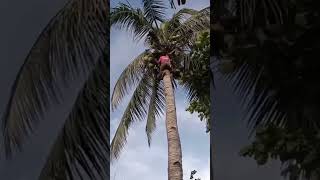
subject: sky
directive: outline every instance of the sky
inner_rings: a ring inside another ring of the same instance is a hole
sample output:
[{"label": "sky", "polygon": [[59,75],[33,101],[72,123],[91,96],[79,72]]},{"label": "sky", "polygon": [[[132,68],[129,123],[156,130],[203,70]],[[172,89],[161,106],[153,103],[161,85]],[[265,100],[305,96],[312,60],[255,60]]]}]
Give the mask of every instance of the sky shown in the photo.
[{"label": "sky", "polygon": [[[160,180],[167,179],[167,140],[164,121],[164,117],[157,118],[157,128],[153,135],[152,145],[149,149],[145,129],[145,121],[139,123],[133,126],[129,132],[128,142],[121,154],[120,158],[111,165],[111,180],[119,180],[136,179],[147,180],[151,179],[156,180]],[[210,180],[210,158],[209,154],[210,142],[210,135],[205,132],[205,123],[200,121],[197,114],[191,114],[185,110],[187,106],[187,101],[182,90],[180,88],[176,93],[176,101],[178,125],[182,146],[184,179],[189,179],[192,170],[197,170],[195,177],[204,180]],[[124,31],[112,28],[111,31],[110,49],[111,73],[111,92],[115,83],[120,74],[126,66],[137,56],[146,49],[143,43],[136,42],[132,40],[132,34]],[[117,110],[111,113],[111,138],[112,138],[118,125],[124,110],[130,97],[130,94],[127,98]],[[200,10],[209,6],[209,0],[201,1],[187,1],[186,5],[178,8],[186,7]],[[140,6],[139,1],[129,1],[134,6]],[[168,10],[167,15],[168,19],[172,15],[173,10]],[[114,1],[110,2],[112,7],[116,6],[119,1]]]},{"label": "sky", "polygon": [[[0,4],[0,20],[2,24],[0,30],[0,116],[3,113],[14,78],[25,57],[39,34],[47,23],[64,4],[66,0],[30,0],[26,1],[14,0],[2,0]],[[279,164],[274,162],[264,167],[257,167],[254,161],[238,157],[238,149],[248,143],[245,125],[241,120],[242,110],[239,106],[236,98],[229,87],[221,80],[217,79],[216,88],[213,93],[214,129],[213,139],[215,152],[214,163],[216,180],[237,180],[241,179],[250,180],[282,180],[279,176]],[[81,84],[74,83],[74,88],[67,91],[65,101],[62,106],[54,107],[40,124],[37,133],[26,141],[23,152],[18,153],[10,160],[6,160],[0,154],[0,180],[36,180],[49,152],[52,143],[63,124],[75,97],[75,89],[79,89]],[[162,180],[166,178],[166,158],[167,154],[163,121],[160,117],[157,126],[157,131],[154,133],[152,147],[148,147],[143,123],[135,125],[130,132],[128,143],[120,158],[111,168],[111,180],[125,180],[132,178]],[[197,115],[191,115],[184,111],[185,105],[185,99],[179,91],[176,96],[177,109],[184,157],[183,162],[186,174],[185,178],[189,179],[190,171],[194,169],[198,171],[197,175],[203,180],[209,179],[209,135],[205,133],[205,125],[197,119]],[[116,79],[123,68],[140,52],[144,50],[143,44],[133,42],[131,37],[128,33],[111,30],[111,88],[113,87]],[[112,128],[110,132],[113,132],[122,113],[121,109],[127,105],[124,101],[120,110],[113,113],[111,117]],[[198,9],[209,3],[207,0],[189,0],[185,6]],[[114,0],[111,5],[117,4]]]}]

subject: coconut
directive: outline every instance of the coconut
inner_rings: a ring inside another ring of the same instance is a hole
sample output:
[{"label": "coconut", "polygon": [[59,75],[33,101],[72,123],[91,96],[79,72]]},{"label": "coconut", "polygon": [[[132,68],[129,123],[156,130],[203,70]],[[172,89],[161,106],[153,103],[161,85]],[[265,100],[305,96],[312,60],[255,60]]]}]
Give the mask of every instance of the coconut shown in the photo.
[{"label": "coconut", "polygon": [[142,61],[147,61],[148,60],[148,56],[144,56],[142,59],[144,60]]},{"label": "coconut", "polygon": [[147,60],[150,62],[153,61],[153,57],[149,56]]}]

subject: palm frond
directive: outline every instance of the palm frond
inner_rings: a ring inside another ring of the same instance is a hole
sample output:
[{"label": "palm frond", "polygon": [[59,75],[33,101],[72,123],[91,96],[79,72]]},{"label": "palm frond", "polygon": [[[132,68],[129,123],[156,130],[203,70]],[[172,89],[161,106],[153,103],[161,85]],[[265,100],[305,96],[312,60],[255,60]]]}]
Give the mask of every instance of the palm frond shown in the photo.
[{"label": "palm frond", "polygon": [[174,31],[181,26],[181,24],[193,15],[195,15],[199,12],[196,10],[185,8],[183,8],[173,15],[171,19],[168,22],[168,32],[172,33],[176,32]]},{"label": "palm frond", "polygon": [[263,80],[261,75],[264,71],[262,67],[253,67],[245,63],[238,68],[235,72],[226,77],[227,82],[230,82],[235,92],[240,99],[241,104],[245,109],[245,113],[243,118],[248,119],[248,125],[250,132],[250,134],[254,133],[257,127],[265,125],[271,123],[279,126],[283,126],[285,121],[285,114],[280,111],[278,107],[277,99],[272,96],[272,90],[268,87],[261,84]]},{"label": "palm frond", "polygon": [[193,15],[181,24],[176,30],[176,32],[182,36],[191,36],[198,32],[206,30],[210,28],[210,7],[208,7],[201,10],[197,13]]},{"label": "palm frond", "polygon": [[20,69],[12,87],[8,104],[2,119],[2,127],[4,138],[4,145],[7,158],[11,155],[13,149],[21,149],[22,142],[25,136],[28,136],[33,130],[34,125],[43,117],[43,113],[49,108],[51,104],[59,102],[61,95],[59,91],[63,82],[66,86],[71,80],[82,72],[88,73],[94,66],[107,45],[107,35],[108,19],[107,17],[109,5],[107,0],[95,0],[91,1],[81,0],[72,0],[52,19],[40,35]]},{"label": "palm frond", "polygon": [[81,177],[85,174],[93,180],[100,178],[102,180],[109,176],[109,169],[107,165],[109,161],[109,108],[105,108],[109,106],[109,89],[107,85],[109,82],[109,69],[107,59],[102,58],[91,73],[91,74],[77,98],[73,108],[63,128],[53,146],[39,178],[39,180],[56,179],[78,179],[75,177]]},{"label": "palm frond", "polygon": [[111,26],[116,25],[118,28],[128,30],[126,31],[131,31],[133,34],[135,39],[138,40],[142,39],[148,32],[152,31],[153,27],[152,28],[152,23],[148,22],[148,21],[144,15],[144,13],[139,9],[135,9],[129,5],[121,3],[116,7],[112,9],[110,22]]},{"label": "palm frond", "polygon": [[[197,33],[209,28],[209,16],[202,11],[206,10],[199,11],[193,10],[184,8],[186,9],[182,9],[175,14],[173,16],[171,19],[162,23],[160,28],[153,31],[149,33],[147,39],[146,37],[145,43],[158,50],[164,47],[174,49],[181,52],[189,49],[192,45],[195,39]],[[197,22],[206,18],[206,27],[204,27],[204,23],[199,23],[198,25],[191,22]],[[202,25],[201,29],[199,27]],[[187,33],[183,33],[187,31]]]},{"label": "palm frond", "polygon": [[169,0],[169,1],[171,8],[175,8],[174,9],[176,8],[174,1],[175,0]]},{"label": "palm frond", "polygon": [[145,68],[144,57],[145,57],[150,53],[146,52],[143,52],[130,63],[121,74],[116,83],[111,97],[111,105],[113,110],[116,109],[119,104],[132,87],[138,83],[143,76],[144,71],[145,73]]},{"label": "palm frond", "polygon": [[121,149],[123,148],[126,142],[127,137],[130,126],[135,122],[144,120],[147,116],[149,103],[152,95],[153,83],[154,79],[153,81],[152,75],[153,71],[148,71],[150,72],[146,72],[135,90],[131,99],[130,100],[128,105],[122,117],[119,125],[116,131],[112,141],[111,144],[111,161],[118,158],[120,154]]},{"label": "palm frond", "polygon": [[174,14],[170,21],[174,21],[173,22],[177,21],[182,22],[182,21],[187,19],[189,17],[193,15],[195,15],[200,11],[188,8],[184,8],[178,11],[178,12]]},{"label": "palm frond", "polygon": [[[203,91],[202,87],[200,86],[196,86],[199,84],[195,83],[197,81],[184,81],[179,83],[183,88],[186,92],[187,96],[187,98],[190,102],[196,100],[198,100]],[[184,56],[180,57],[183,61],[183,65],[184,69],[185,72],[194,71],[199,71],[202,69],[198,66],[200,66],[198,62],[193,60],[192,59],[189,54],[184,54],[182,55]],[[199,79],[199,83],[201,84],[201,79]]]},{"label": "palm frond", "polygon": [[[204,56],[206,55],[201,56],[201,60],[199,59],[194,58],[193,53],[193,52],[190,54],[184,54],[178,59],[181,59],[183,64],[184,69],[184,73],[192,73],[190,72],[194,73],[191,75],[192,79],[184,80],[183,81],[179,83],[184,89],[186,92],[187,98],[190,102],[192,101],[196,101],[200,99],[204,101],[206,101],[210,93],[210,89],[206,88],[209,84],[206,85],[206,83],[209,83],[210,76],[209,71],[209,57]],[[207,64],[206,62],[201,62],[199,61],[204,61],[207,60]]]},{"label": "palm frond", "polygon": [[151,144],[152,134],[154,130],[156,127],[156,118],[164,113],[165,104],[165,100],[163,86],[161,82],[160,82],[155,78],[153,78],[152,92],[149,104],[148,114],[147,119],[146,127],[146,131],[149,147]]},{"label": "palm frond", "polygon": [[166,4],[161,0],[143,0],[143,6],[144,14],[146,18],[151,24],[156,23],[157,26],[157,21],[162,22],[165,20],[165,16]]}]

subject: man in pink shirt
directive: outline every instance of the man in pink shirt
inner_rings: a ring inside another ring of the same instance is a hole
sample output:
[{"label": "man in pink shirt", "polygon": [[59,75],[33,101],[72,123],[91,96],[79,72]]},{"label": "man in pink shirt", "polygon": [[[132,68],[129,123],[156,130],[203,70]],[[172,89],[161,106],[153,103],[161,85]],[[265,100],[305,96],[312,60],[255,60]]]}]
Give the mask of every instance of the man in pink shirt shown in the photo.
[{"label": "man in pink shirt", "polygon": [[157,63],[160,64],[160,74],[158,74],[162,76],[161,77],[163,76],[163,72],[166,68],[167,69],[171,71],[172,66],[171,65],[171,61],[169,56],[167,55],[162,55],[164,56],[160,56],[159,61],[158,59]]}]

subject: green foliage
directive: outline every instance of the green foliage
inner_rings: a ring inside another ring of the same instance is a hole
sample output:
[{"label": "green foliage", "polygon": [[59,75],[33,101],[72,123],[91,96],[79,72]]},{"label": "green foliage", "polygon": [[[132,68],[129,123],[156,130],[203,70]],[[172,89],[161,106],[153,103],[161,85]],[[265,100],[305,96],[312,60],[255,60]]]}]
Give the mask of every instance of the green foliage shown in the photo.
[{"label": "green foliage", "polygon": [[198,101],[193,100],[195,101],[191,101],[187,109],[185,109],[191,113],[198,113],[198,117],[199,117],[201,121],[206,121],[207,123],[207,133],[210,129],[209,123],[210,115],[210,106],[209,101],[203,102],[205,101],[196,100]]},{"label": "green foliage", "polygon": [[[189,105],[186,109],[186,111],[188,111],[193,114],[194,113],[198,113],[198,117],[199,117],[201,121],[205,121],[206,123],[206,132],[209,132],[210,130],[210,100],[208,99],[204,100],[206,99],[201,100],[200,99],[196,100],[192,100]],[[208,98],[210,98],[209,95]]]},{"label": "green foliage", "polygon": [[[190,67],[185,71],[183,73],[180,80],[183,84],[189,88],[192,93],[189,99],[191,99],[190,103],[186,110],[192,113],[197,113],[201,121],[205,121],[207,125],[207,132],[211,131],[210,130],[210,90],[209,86],[210,80],[209,71],[210,49],[210,35],[208,31],[204,31],[198,35],[195,45],[192,47],[191,56],[191,60]],[[194,95],[198,98],[193,98]]]},{"label": "green foliage", "polygon": [[309,130],[297,129],[293,130],[289,130],[284,128],[280,128],[272,125],[262,128],[257,131],[255,139],[252,144],[242,149],[240,153],[242,156],[246,156],[251,157],[255,159],[259,165],[263,165],[267,163],[271,159],[279,159],[285,166],[282,172],[283,175],[288,176],[292,179],[298,178],[300,176],[304,176],[308,178],[312,176],[319,175],[320,165],[320,134],[315,131]]}]

